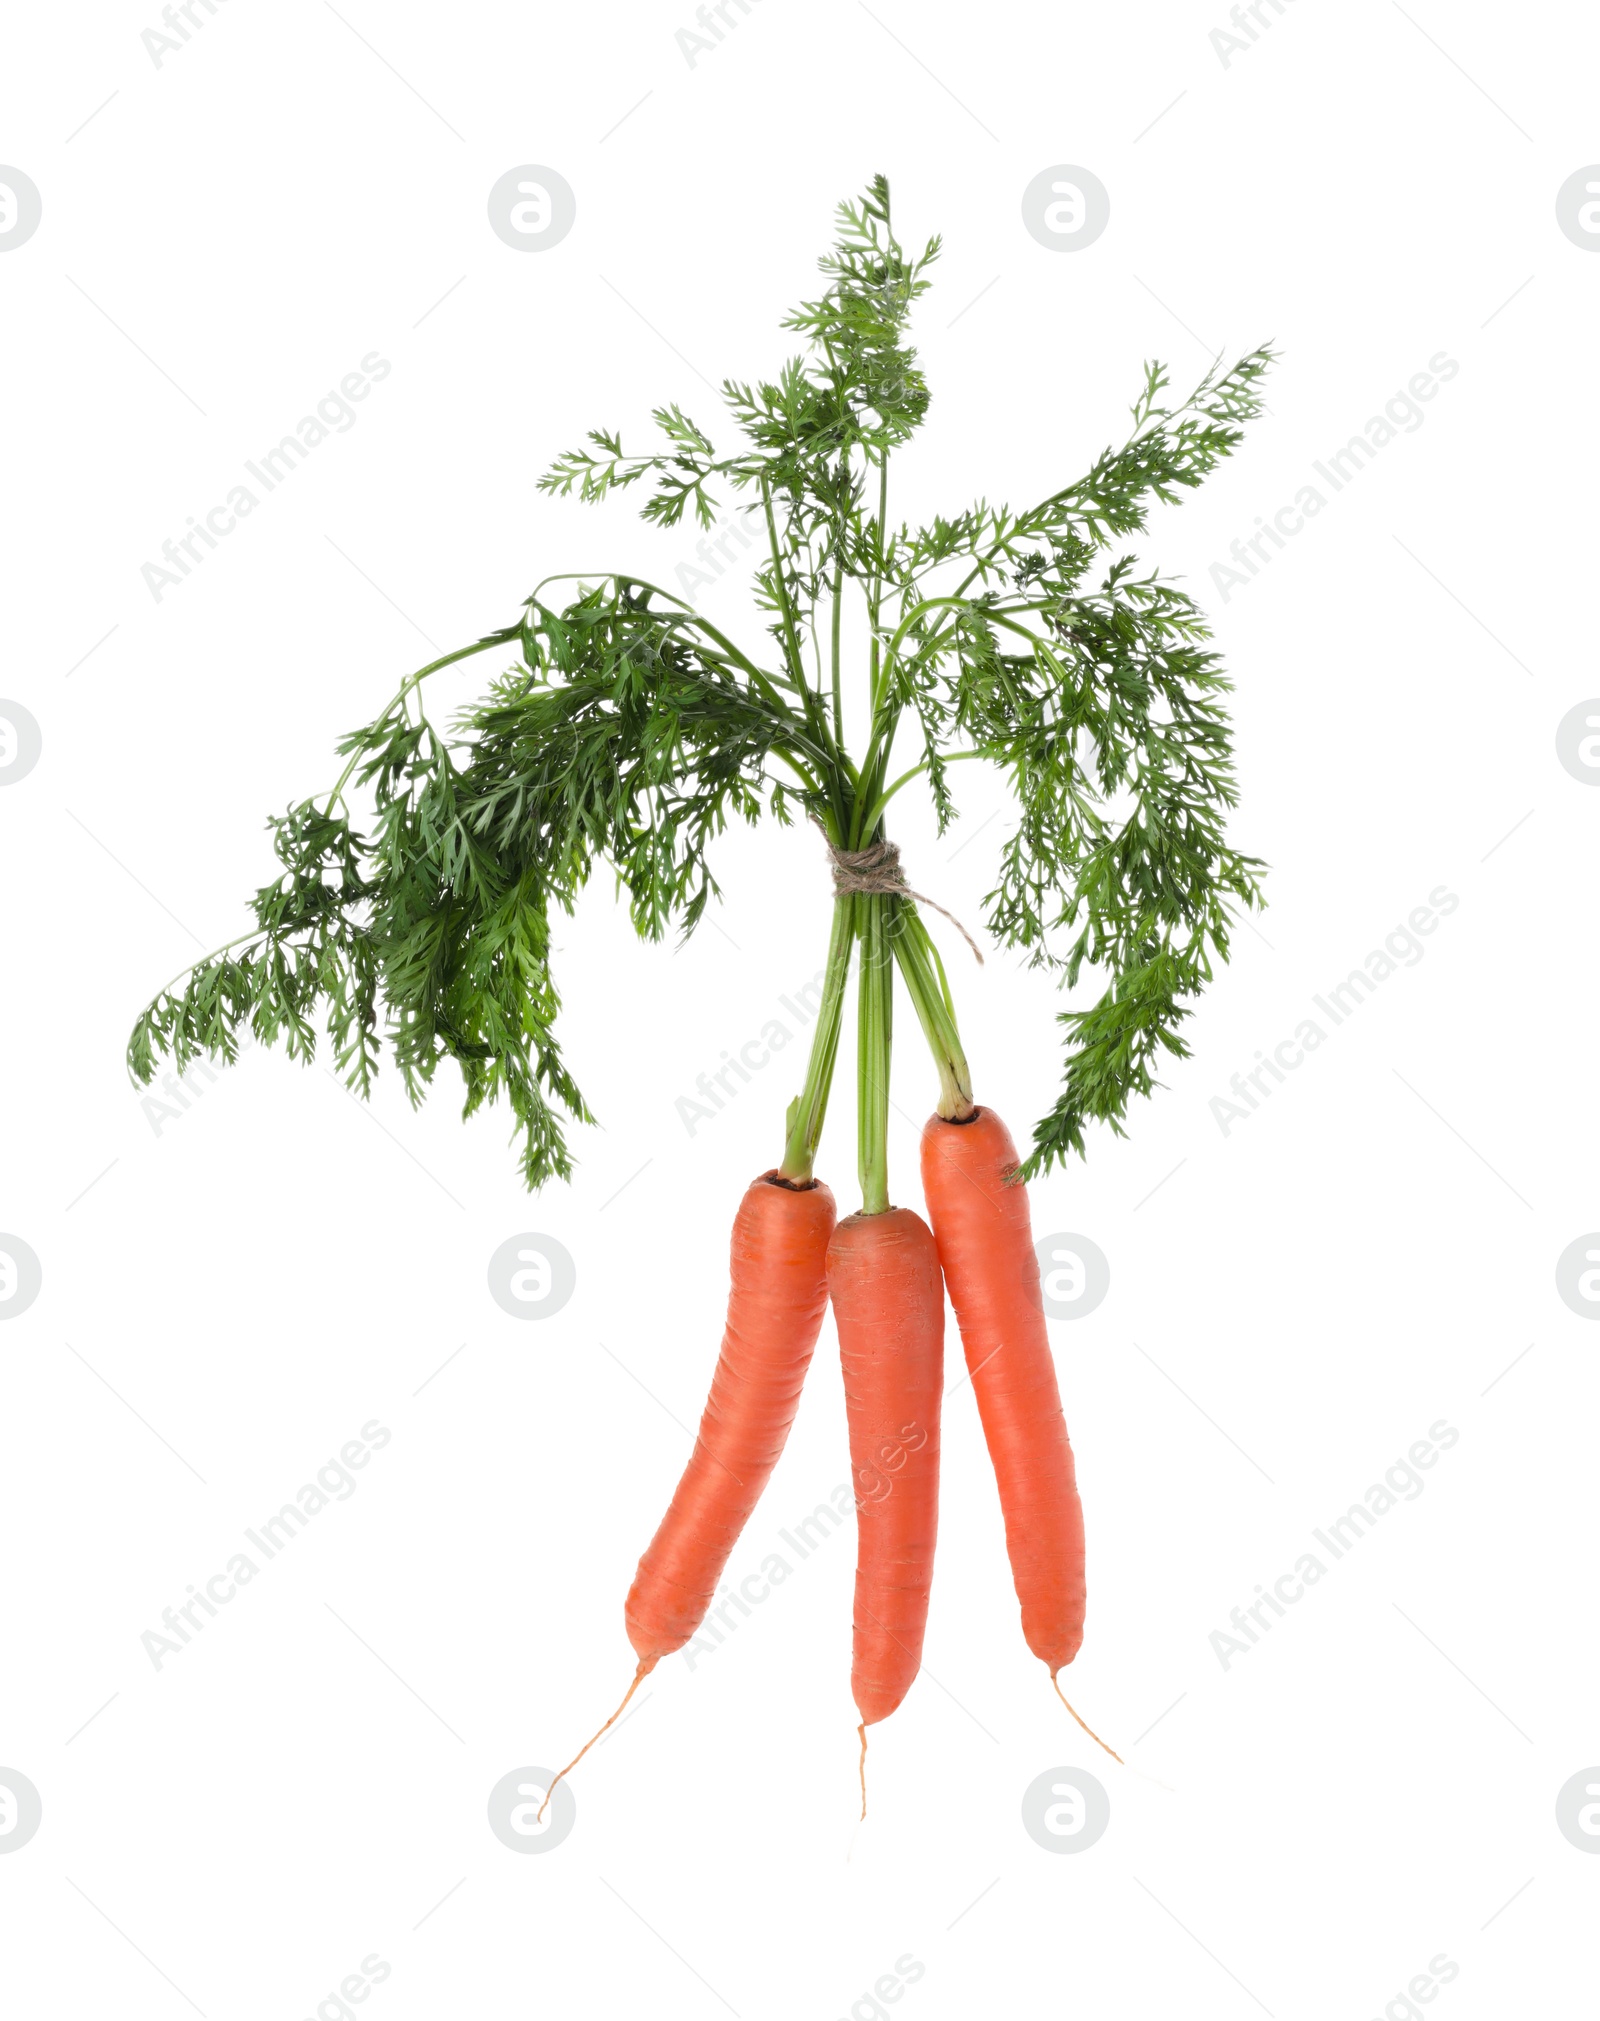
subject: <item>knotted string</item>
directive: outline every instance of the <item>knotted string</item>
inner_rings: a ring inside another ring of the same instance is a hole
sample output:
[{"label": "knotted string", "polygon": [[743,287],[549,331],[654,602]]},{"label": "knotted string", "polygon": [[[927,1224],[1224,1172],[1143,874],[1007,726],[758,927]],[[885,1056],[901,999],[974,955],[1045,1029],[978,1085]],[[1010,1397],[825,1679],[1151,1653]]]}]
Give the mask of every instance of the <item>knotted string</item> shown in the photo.
[{"label": "knotted string", "polygon": [[903,897],[932,908],[957,928],[981,966],[985,958],[972,936],[955,916],[932,899],[908,886],[900,866],[900,852],[897,844],[884,839],[856,851],[841,849],[826,838],[832,863],[834,892],[837,899],[858,894]]}]

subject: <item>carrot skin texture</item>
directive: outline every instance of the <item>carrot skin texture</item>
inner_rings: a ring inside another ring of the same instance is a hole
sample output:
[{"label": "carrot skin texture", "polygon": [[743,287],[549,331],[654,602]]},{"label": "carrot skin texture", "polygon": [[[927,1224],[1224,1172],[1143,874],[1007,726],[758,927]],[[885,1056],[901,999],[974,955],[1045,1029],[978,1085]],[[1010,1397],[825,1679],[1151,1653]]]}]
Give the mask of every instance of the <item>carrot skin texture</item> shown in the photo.
[{"label": "carrot skin texture", "polygon": [[934,1239],[925,1222],[909,1209],[891,1209],[883,1214],[853,1214],[838,1224],[827,1251],[828,1284],[839,1334],[859,1535],[854,1611],[852,1690],[864,1726],[883,1720],[901,1704],[920,1666],[935,1554],[943,1365],[944,1296]]},{"label": "carrot skin texture", "polygon": [[922,1180],[944,1276],[956,1314],[983,1428],[997,1479],[1009,1555],[1027,1646],[1055,1672],[1072,1661],[1081,1645],[1086,1603],[1084,1526],[1074,1464],[1048,1338],[1025,1186],[1004,1183],[1020,1161],[1004,1121],[984,1107],[967,1123],[930,1117],[922,1136]]},{"label": "carrot skin texture", "polygon": [[627,1633],[644,1670],[685,1645],[705,1618],[726,1563],[787,1440],[827,1301],[826,1252],[836,1213],[832,1191],[819,1182],[800,1190],[777,1182],[771,1171],[751,1183],[737,1212],[730,1247],[730,1291],[724,1339],[693,1452],[659,1528],[642,1557],[626,1605]]}]

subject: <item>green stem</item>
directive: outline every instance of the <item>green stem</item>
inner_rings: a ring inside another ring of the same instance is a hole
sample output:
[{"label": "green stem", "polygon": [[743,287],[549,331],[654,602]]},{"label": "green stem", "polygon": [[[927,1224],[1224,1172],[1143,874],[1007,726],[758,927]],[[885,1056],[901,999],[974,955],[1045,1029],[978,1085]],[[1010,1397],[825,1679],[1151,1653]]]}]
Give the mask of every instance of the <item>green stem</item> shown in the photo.
[{"label": "green stem", "polygon": [[[471,645],[455,650],[428,664],[408,677],[390,703],[391,708],[403,703],[408,694],[434,672],[476,654],[521,639],[524,627],[520,624],[493,632]],[[358,749],[351,757],[328,799],[325,812],[330,812],[341,796],[344,788],[366,753]]]},{"label": "green stem", "polygon": [[773,592],[782,622],[786,662],[791,671],[792,683],[803,701],[807,722],[816,735],[819,750],[828,751],[828,768],[832,776],[833,815],[842,831],[846,823],[846,793],[838,775],[848,767],[832,735],[821,696],[806,681],[793,608],[786,583],[769,486],[763,480],[762,497],[773,571]]},{"label": "green stem", "polygon": [[794,618],[784,575],[769,487],[763,479],[762,492],[764,514],[769,536],[769,545],[773,568],[773,588],[784,630],[785,656],[796,686],[802,689],[806,687],[803,663],[797,637]]},{"label": "green stem", "polygon": [[[888,803],[903,786],[929,769],[929,760],[924,759],[901,775],[881,792],[871,806],[861,825],[864,832],[870,833],[880,820]],[[942,762],[949,763],[989,756],[983,751],[961,751],[944,754]]]},{"label": "green stem", "polygon": [[889,1092],[892,1039],[893,977],[886,911],[898,901],[876,895],[860,898],[861,965],[858,986],[858,1162],[864,1214],[885,1213],[889,1207],[887,1147]]},{"label": "green stem", "polygon": [[[899,647],[908,628],[924,613],[938,609],[961,609],[970,601],[958,590],[955,594],[937,596],[921,600],[905,614],[888,644],[888,655],[898,657]],[[1013,600],[985,607],[985,615],[998,618],[1024,611],[1045,611],[1049,606],[1047,599]],[[924,643],[924,647],[936,642],[940,634],[934,633]],[[1015,630],[1022,629],[1014,624],[1010,628]]]},{"label": "green stem", "polygon": [[796,775],[807,788],[820,797],[824,794],[825,789],[820,781],[796,758],[790,753],[775,745],[773,749],[774,755],[790,766]]},{"label": "green stem", "polygon": [[952,997],[939,955],[911,901],[898,901],[892,949],[932,1053],[940,1078],[939,1114],[946,1119],[962,1119],[973,1112],[971,1078],[956,1019]]},{"label": "green stem", "polygon": [[[865,778],[881,760],[880,770],[886,770],[901,706],[890,706],[890,691],[894,669],[899,662],[898,647],[908,625],[922,612],[946,606],[956,610],[967,607],[966,599],[959,595],[925,600],[910,612],[890,639],[883,659],[882,679],[873,678],[873,722],[868,752],[861,769]],[[993,622],[1020,635],[1038,650],[1049,651],[1035,635],[991,606],[984,614]],[[926,655],[942,642],[947,628],[941,623],[919,648],[908,665],[913,673]],[[1002,664],[1000,675],[1015,705],[1017,699]],[[1042,604],[1010,606],[1016,609],[1044,609]],[[873,808],[874,818],[882,811],[882,800]]]},{"label": "green stem", "polygon": [[203,969],[233,948],[267,937],[267,930],[258,925],[246,933],[236,937],[212,950],[198,961],[172,977],[150,1001],[152,1007],[159,1002],[160,998],[169,994],[178,982],[193,974],[198,969]]},{"label": "green stem", "polygon": [[898,707],[879,715],[875,725],[871,745],[858,775],[858,788],[853,811],[853,847],[860,848],[875,838],[881,818],[885,781],[894,743],[895,731],[900,711]]},{"label": "green stem", "polygon": [[854,901],[848,897],[836,899],[823,988],[803,1090],[790,1105],[786,1120],[786,1145],[778,1176],[798,1183],[811,1180],[825,1118],[842,1025],[844,999],[854,936]]},{"label": "green stem", "polygon": [[885,554],[888,451],[885,447],[880,456],[880,478],[876,554],[869,592],[870,641],[869,690],[874,711],[879,707],[880,639],[879,633]]},{"label": "green stem", "polygon": [[652,581],[619,571],[586,571],[557,572],[541,579],[528,602],[536,601],[539,591],[548,583],[566,580],[596,583],[609,580],[621,586],[643,589],[678,607],[682,614],[682,622],[694,625],[716,641],[738,665],[767,687],[772,687],[772,678],[746,656],[728,636],[684,599],[663,589]]},{"label": "green stem", "polygon": [[841,556],[836,564],[832,596],[831,652],[832,698],[835,738],[842,754],[844,750],[844,732],[842,710],[841,664],[841,625],[843,561]]}]

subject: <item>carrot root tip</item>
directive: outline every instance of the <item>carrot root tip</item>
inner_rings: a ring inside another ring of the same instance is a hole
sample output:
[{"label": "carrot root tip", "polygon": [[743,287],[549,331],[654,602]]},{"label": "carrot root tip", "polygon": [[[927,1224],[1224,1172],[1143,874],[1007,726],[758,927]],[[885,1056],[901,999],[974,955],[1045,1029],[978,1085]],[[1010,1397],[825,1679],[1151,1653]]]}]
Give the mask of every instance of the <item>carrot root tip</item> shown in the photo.
[{"label": "carrot root tip", "polygon": [[866,1725],[864,1721],[857,1726],[860,1740],[859,1773],[861,1796],[861,1804],[860,1821],[864,1821],[867,1813],[867,1804],[865,1770],[867,1750],[867,1736]]},{"label": "carrot root tip", "polygon": [[639,1686],[655,1666],[656,1658],[640,1658],[634,1677],[617,1709],[564,1768],[552,1780],[536,1815],[536,1820],[541,1822],[555,1789],[622,1715]]},{"label": "carrot root tip", "polygon": [[1059,1685],[1056,1671],[1051,1671],[1050,1675],[1052,1685],[1059,1699],[1082,1730],[1107,1754],[1120,1765],[1127,1766],[1121,1756],[1113,1749],[1085,1722],[1066,1698]]}]

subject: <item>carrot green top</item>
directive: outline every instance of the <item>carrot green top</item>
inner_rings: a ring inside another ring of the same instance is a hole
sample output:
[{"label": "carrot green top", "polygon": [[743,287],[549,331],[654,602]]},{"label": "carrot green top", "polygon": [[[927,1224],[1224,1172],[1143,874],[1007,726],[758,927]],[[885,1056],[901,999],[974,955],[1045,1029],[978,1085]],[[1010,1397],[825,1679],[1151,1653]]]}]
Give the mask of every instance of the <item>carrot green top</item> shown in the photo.
[{"label": "carrot green top", "polygon": [[[504,1094],[514,1115],[528,1185],[571,1172],[564,1125],[590,1112],[561,1055],[549,927],[603,860],[618,877],[642,937],[692,932],[715,891],[714,843],[730,820],[814,818],[837,848],[856,851],[882,838],[893,796],[920,780],[943,828],[957,816],[951,766],[984,759],[1007,775],[1017,812],[985,910],[990,933],[1074,987],[1086,966],[1099,981],[1095,999],[1059,1014],[1067,1039],[1064,1086],[1035,1131],[1026,1173],[1081,1151],[1091,1118],[1119,1129],[1131,1095],[1148,1092],[1162,1054],[1183,1055],[1186,1006],[1227,952],[1235,907],[1259,903],[1258,863],[1228,846],[1223,824],[1235,797],[1226,689],[1202,613],[1184,592],[1120,551],[1156,501],[1173,502],[1238,445],[1272,352],[1259,348],[1172,401],[1164,368],[1148,364],[1126,441],[1104,451],[1085,475],[1021,511],[979,500],[919,527],[890,520],[890,457],[924,421],[930,394],[906,330],[940,242],[911,257],[894,236],[887,182],[877,177],[859,202],[842,204],[824,292],[785,319],[806,342],[772,382],[725,381],[721,395],[743,442],[729,455],[675,405],[655,411],[662,446],[637,456],[605,429],[556,460],[540,487],[592,502],[644,482],[643,516],[666,528],[739,500],[759,530],[754,590],[765,628],[745,647],[667,590],[627,573],[546,579],[526,601],[521,619],[409,675],[381,715],[344,738],[339,783],[272,820],[279,871],[254,897],[254,927],[160,991],[129,1038],[130,1071],[148,1082],[161,1055],[235,1054],[242,1029],[309,1059],[322,1022],[348,1084],[365,1095],[386,1047],[415,1100],[451,1058],[465,1080],[467,1112]],[[966,1113],[972,1092],[939,959],[909,899],[855,894],[837,900],[825,998],[806,1084],[790,1110],[783,1172],[808,1176],[827,1101],[852,946],[863,946],[862,1161],[869,1206],[884,1203],[876,1111],[886,1096],[891,964],[898,966],[940,1068],[943,1112]],[[442,666],[487,651],[510,659],[482,699],[444,729],[425,714],[422,683]],[[857,756],[847,745],[841,614],[851,597],[865,609],[868,645],[849,698],[865,734]],[[891,759],[900,732],[915,743],[897,774]]]}]

